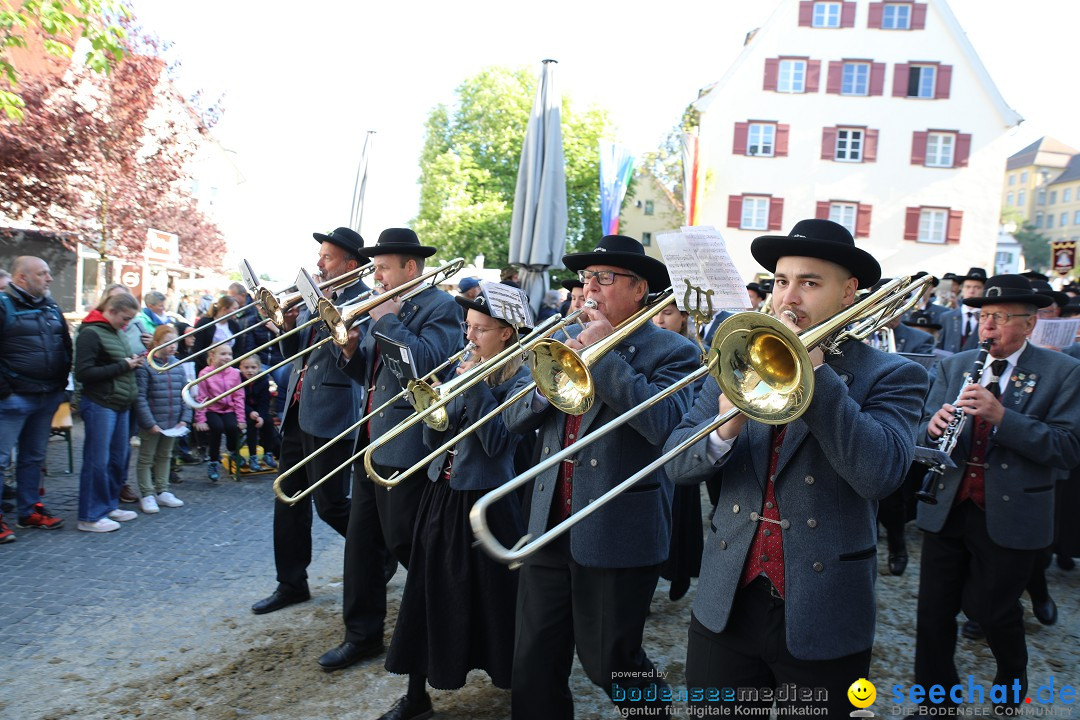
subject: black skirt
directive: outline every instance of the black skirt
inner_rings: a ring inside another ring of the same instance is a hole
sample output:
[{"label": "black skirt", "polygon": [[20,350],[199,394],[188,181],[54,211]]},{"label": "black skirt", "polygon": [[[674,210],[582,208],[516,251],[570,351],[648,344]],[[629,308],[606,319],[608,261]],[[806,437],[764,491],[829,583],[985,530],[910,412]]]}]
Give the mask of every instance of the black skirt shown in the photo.
[{"label": "black skirt", "polygon": [[[513,654],[517,577],[508,567],[491,559],[482,549],[473,547],[474,538],[468,518],[472,506],[486,491],[453,491],[448,481],[427,482],[420,500],[408,572],[398,618],[384,667],[391,673],[425,675],[430,686],[441,690],[462,688],[471,669],[485,670],[496,687],[509,689]],[[494,535],[507,547],[511,547],[525,532],[517,497],[512,495],[493,506],[487,516]]]}]

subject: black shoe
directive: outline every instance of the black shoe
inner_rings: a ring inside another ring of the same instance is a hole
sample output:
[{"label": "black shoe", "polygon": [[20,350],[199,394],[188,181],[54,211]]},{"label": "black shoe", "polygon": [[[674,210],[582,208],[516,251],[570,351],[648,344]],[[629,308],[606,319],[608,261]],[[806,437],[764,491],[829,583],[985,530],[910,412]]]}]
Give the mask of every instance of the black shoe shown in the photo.
[{"label": "black shoe", "polygon": [[[328,672],[346,668],[360,661],[381,655],[385,650],[382,639],[378,638],[362,643],[346,641],[325,653],[319,658],[318,662],[322,669]],[[430,701],[427,707],[430,711]]]},{"label": "black shoe", "polygon": [[1071,556],[1058,553],[1056,558],[1058,567],[1064,570],[1071,570],[1075,569],[1076,565],[1075,561]]},{"label": "black shoe", "polygon": [[288,594],[276,589],[271,595],[253,604],[252,608],[252,612],[256,614],[264,614],[276,611],[291,605],[306,601],[310,599],[310,593],[296,594]]},{"label": "black shoe", "polygon": [[960,632],[963,637],[972,640],[980,640],[985,638],[985,633],[979,623],[968,619],[963,625]]},{"label": "black shoe", "polygon": [[690,586],[690,577],[682,577],[671,581],[669,592],[669,599],[674,602],[679,600],[686,595]]},{"label": "black shoe", "polygon": [[434,715],[430,698],[426,693],[422,701],[412,700],[407,696],[400,698],[388,712],[380,716],[379,720],[426,720]]},{"label": "black shoe", "polygon": [[888,565],[890,574],[894,576],[901,576],[904,572],[908,563],[908,557],[906,550],[899,553],[890,553],[888,556]]},{"label": "black shoe", "polygon": [[1052,598],[1048,596],[1046,598],[1038,600],[1032,598],[1032,607],[1033,613],[1038,621],[1043,625],[1048,626],[1055,624],[1057,619],[1057,609],[1056,604]]}]

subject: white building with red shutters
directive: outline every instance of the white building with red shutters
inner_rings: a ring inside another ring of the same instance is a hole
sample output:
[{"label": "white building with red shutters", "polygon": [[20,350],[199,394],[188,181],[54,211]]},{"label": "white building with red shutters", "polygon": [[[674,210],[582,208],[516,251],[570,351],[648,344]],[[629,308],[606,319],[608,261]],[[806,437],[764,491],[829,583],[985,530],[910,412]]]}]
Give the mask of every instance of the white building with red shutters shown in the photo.
[{"label": "white building with red shutters", "polygon": [[705,165],[704,184],[698,194],[698,223],[719,227],[741,272],[748,278],[760,269],[749,253],[750,240],[765,233],[786,234],[798,220],[811,217],[830,218],[850,228],[860,246],[875,254],[890,277],[923,269],[939,274],[975,266],[993,267],[1001,204],[1001,177],[1009,150],[1006,133],[1022,119],[1002,98],[945,0],[782,0],[766,25],[749,35],[743,51],[725,75],[696,101],[702,157]]}]

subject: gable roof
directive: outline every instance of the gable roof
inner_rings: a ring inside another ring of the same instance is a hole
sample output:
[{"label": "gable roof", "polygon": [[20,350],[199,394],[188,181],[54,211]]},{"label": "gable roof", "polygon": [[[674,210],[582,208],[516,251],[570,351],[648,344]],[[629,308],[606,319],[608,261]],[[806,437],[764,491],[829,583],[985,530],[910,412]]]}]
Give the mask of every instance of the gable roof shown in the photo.
[{"label": "gable roof", "polygon": [[1080,180],[1080,154],[1073,155],[1065,169],[1056,179],[1049,183],[1051,185]]},{"label": "gable roof", "polygon": [[1007,165],[1007,170],[1036,165],[1052,167],[1066,167],[1070,160],[1078,151],[1051,137],[1043,137],[1008,158]]}]

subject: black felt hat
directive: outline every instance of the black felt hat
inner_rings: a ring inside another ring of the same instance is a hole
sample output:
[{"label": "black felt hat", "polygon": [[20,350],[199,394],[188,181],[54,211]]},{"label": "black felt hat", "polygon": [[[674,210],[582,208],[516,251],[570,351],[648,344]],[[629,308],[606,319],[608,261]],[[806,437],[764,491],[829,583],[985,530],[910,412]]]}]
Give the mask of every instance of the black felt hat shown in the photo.
[{"label": "black felt hat", "polygon": [[1033,282],[1035,281],[1048,282],[1050,278],[1044,274],[1033,270],[1029,270],[1018,274]]},{"label": "black felt hat", "polygon": [[560,283],[563,288],[569,292],[572,292],[572,290],[579,288],[583,289],[584,285],[580,280],[575,278],[576,279],[572,279],[564,280]]},{"label": "black felt hat", "polygon": [[388,228],[381,233],[375,246],[362,249],[360,254],[366,257],[372,257],[382,254],[396,254],[416,256],[424,258],[434,255],[437,251],[435,247],[421,245],[415,232],[408,228]]},{"label": "black felt hat", "polygon": [[781,257],[792,256],[819,258],[835,263],[849,270],[857,279],[859,288],[871,287],[881,276],[881,266],[871,254],[857,247],[849,231],[838,223],[821,219],[809,219],[798,222],[787,236],[760,236],[751,243],[751,253],[760,264],[771,272],[775,272],[777,262]]},{"label": "black felt hat", "polygon": [[986,283],[987,281],[987,274],[985,268],[971,267],[965,276],[956,275],[953,279],[962,283],[963,281],[970,280]]},{"label": "black felt hat", "polygon": [[619,235],[608,235],[601,238],[594,251],[565,255],[562,259],[564,266],[571,270],[580,271],[592,265],[605,265],[628,269],[645,279],[648,283],[650,292],[660,292],[668,288],[671,283],[666,266],[658,260],[647,255],[642,244],[636,239]]},{"label": "black felt hat", "polygon": [[[912,277],[912,281],[921,279],[929,274],[927,271],[919,271]],[[931,276],[932,279],[931,284],[934,287],[938,287],[941,281],[935,276]]]},{"label": "black felt hat", "polygon": [[1046,295],[1037,294],[1027,279],[1019,275],[1005,274],[989,278],[986,282],[983,296],[963,299],[963,304],[972,307],[980,308],[988,304],[1018,303],[1032,305],[1038,308],[1045,308],[1054,302],[1052,298]]},{"label": "black felt hat", "polygon": [[1049,296],[1059,308],[1064,308],[1068,303],[1070,298],[1066,293],[1053,290],[1052,286],[1046,280],[1029,279],[1033,289],[1037,294]]},{"label": "black felt hat", "polygon": [[[463,295],[458,295],[454,296],[454,300],[460,305],[467,310],[472,309],[492,317],[486,294],[483,291],[471,300]],[[499,283],[483,282],[480,287],[495,285],[499,285]],[[518,331],[523,332],[531,328],[523,326]],[[502,322],[507,322],[498,318],[494,318]]]},{"label": "black felt hat", "polygon": [[313,236],[319,243],[328,242],[341,248],[361,262],[364,262],[364,257],[362,251],[364,247],[364,241],[361,235],[350,228],[344,227],[339,227],[328,233],[313,233]]},{"label": "black felt hat", "polygon": [[746,289],[749,291],[753,291],[763,296],[769,293],[763,289],[761,284],[757,282],[751,282],[746,285]]}]

